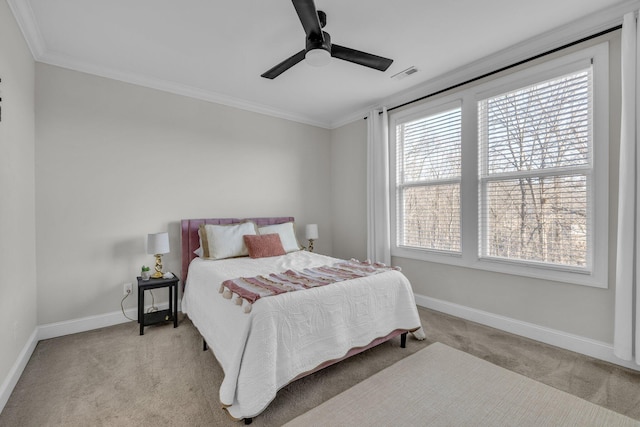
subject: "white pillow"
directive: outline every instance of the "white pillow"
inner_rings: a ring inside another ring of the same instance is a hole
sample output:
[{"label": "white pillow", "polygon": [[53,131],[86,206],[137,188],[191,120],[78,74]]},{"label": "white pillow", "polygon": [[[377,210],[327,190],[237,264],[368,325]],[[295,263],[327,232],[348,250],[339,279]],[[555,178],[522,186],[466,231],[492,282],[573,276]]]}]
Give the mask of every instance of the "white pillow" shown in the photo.
[{"label": "white pillow", "polygon": [[271,234],[279,234],[284,249],[287,253],[300,250],[301,248],[297,240],[295,233],[295,228],[293,222],[288,222],[286,223],[264,226],[260,226],[258,230],[260,235]]},{"label": "white pillow", "polygon": [[256,235],[256,225],[252,222],[245,222],[238,224],[224,225],[206,224],[200,225],[199,231],[203,253],[203,258],[216,259],[221,259],[233,257],[246,256],[250,255],[243,239],[243,235]]}]

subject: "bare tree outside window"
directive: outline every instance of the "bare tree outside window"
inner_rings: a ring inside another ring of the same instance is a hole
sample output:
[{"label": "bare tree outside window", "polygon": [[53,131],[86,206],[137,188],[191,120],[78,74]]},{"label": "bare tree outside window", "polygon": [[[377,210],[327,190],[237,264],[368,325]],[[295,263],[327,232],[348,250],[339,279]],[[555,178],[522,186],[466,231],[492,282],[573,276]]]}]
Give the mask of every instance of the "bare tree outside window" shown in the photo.
[{"label": "bare tree outside window", "polygon": [[434,250],[459,252],[461,248],[460,195],[461,160],[461,110],[460,107],[428,116],[415,121],[397,126],[398,158],[402,159],[398,172],[398,205],[402,212],[401,241],[402,246]]},{"label": "bare tree outside window", "polygon": [[587,264],[590,222],[588,213],[591,160],[591,103],[590,92],[591,74],[590,69],[483,100],[479,102],[480,163],[481,201],[481,255],[582,267]]},{"label": "bare tree outside window", "polygon": [[[478,101],[480,210],[480,256],[580,267],[588,265],[590,223],[589,202],[591,163],[591,69],[581,71]],[[396,126],[397,170],[397,189],[399,244],[406,247],[453,252],[461,252],[461,108],[457,107]]]},{"label": "bare tree outside window", "polygon": [[395,205],[390,207],[392,256],[525,277],[604,288],[609,284],[609,181],[611,77],[608,43],[603,42],[480,81],[451,88],[427,97],[418,104],[389,114],[391,162],[390,191]]}]

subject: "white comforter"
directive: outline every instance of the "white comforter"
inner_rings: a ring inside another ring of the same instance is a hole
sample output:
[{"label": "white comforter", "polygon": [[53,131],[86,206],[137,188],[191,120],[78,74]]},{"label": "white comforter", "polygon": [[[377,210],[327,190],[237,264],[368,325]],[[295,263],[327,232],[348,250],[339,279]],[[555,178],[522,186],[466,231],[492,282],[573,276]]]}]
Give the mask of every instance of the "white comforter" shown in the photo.
[{"label": "white comforter", "polygon": [[182,311],[187,314],[212,349],[225,374],[219,393],[220,400],[232,417],[238,419],[257,416],[274,399],[278,390],[290,382],[298,375],[312,370],[325,361],[342,358],[351,348],[365,346],[397,329],[414,329],[421,326],[410,284],[404,275],[397,271],[389,271],[376,275],[312,289],[263,298],[255,303],[250,313],[244,313],[241,307],[222,297],[218,290],[222,281],[243,276],[248,277],[293,269],[333,264],[337,259],[304,251],[298,251],[283,256],[257,259],[241,258],[213,261],[196,258],[191,263],[182,303]]}]

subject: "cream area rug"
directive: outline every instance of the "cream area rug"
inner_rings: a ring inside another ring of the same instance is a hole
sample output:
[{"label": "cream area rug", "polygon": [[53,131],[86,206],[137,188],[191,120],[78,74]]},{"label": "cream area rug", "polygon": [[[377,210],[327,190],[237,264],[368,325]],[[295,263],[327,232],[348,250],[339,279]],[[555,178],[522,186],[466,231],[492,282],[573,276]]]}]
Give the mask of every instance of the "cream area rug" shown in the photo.
[{"label": "cream area rug", "polygon": [[303,426],[537,426],[640,426],[639,422],[584,400],[440,343],[434,343],[426,348],[399,361],[288,423],[286,427]]}]

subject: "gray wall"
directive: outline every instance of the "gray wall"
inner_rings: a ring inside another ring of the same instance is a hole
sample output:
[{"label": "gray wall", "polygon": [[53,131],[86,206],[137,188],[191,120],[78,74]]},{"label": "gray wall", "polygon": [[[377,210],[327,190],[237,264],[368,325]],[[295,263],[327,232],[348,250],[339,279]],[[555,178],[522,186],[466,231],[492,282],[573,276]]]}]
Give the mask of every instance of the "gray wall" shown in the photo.
[{"label": "gray wall", "polygon": [[0,386],[7,376],[36,326],[35,212],[34,177],[34,61],[9,8],[5,1],[0,1],[0,64],[2,120],[0,126],[0,317]]},{"label": "gray wall", "polygon": [[[401,267],[404,274],[410,279],[415,293],[448,302],[607,343],[613,343],[613,325],[617,204],[620,106],[620,42],[618,32],[605,37],[610,40],[610,127],[609,262],[609,289],[603,289],[561,283],[408,259],[393,257],[392,263]],[[366,201],[352,195],[355,189],[366,189],[366,169],[362,164],[366,151],[367,129],[364,121],[347,125],[333,131],[333,158],[343,166],[332,165],[337,171],[334,176],[348,185],[334,184],[332,196],[334,201],[333,215],[336,233],[340,226],[343,237],[334,236],[334,251],[342,256],[344,252],[366,253]],[[365,222],[365,227],[356,227],[357,219]],[[339,241],[350,251],[342,251],[337,245]],[[345,224],[337,225],[344,217]],[[590,44],[597,44],[601,39]]]},{"label": "gray wall", "polygon": [[[38,304],[38,325],[119,311],[123,282],[133,282],[143,264],[152,264],[153,257],[145,253],[146,234],[169,230],[171,253],[164,257],[165,268],[180,273],[179,220],[185,218],[265,216],[295,216],[300,233],[306,223],[318,223],[321,235],[315,246],[319,252],[330,254],[332,246],[330,163],[331,159],[331,132],[327,130],[42,64],[36,64],[36,172]],[[127,299],[125,307],[135,307],[136,297]]]},{"label": "gray wall", "polygon": [[[169,230],[173,251],[164,258],[168,269],[179,272],[179,219],[191,217],[258,216],[294,215],[301,231],[306,223],[319,223],[320,239],[314,244],[319,252],[346,258],[366,258],[366,121],[358,121],[331,131],[105,79],[34,62],[5,1],[0,2],[0,71],[3,113],[0,128],[0,267],[3,273],[0,290],[0,379],[6,378],[36,326],[119,311],[123,283],[133,281],[141,265],[154,262],[144,249],[146,233]],[[610,289],[603,290],[396,258],[392,262],[402,266],[416,293],[606,342],[612,342],[616,211],[619,104],[619,39],[615,35],[611,44],[611,70]],[[128,298],[124,308],[135,307],[135,297]]]},{"label": "gray wall", "polygon": [[333,240],[333,253],[336,257],[345,259],[356,258],[362,260],[367,258],[367,199],[366,195],[367,129],[365,120],[360,120],[331,131],[331,138],[332,143],[331,154]]}]

